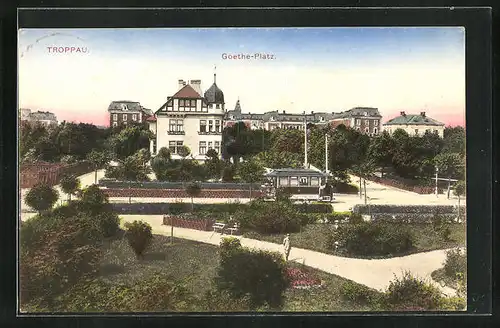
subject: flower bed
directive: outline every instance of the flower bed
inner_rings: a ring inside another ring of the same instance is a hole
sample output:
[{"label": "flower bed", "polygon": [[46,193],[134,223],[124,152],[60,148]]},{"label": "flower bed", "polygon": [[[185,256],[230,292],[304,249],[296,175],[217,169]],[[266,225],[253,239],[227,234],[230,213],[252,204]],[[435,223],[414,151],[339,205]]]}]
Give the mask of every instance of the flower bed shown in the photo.
[{"label": "flower bed", "polygon": [[295,289],[302,289],[317,288],[322,286],[323,282],[319,279],[315,277],[310,273],[306,271],[299,268],[287,268],[287,275],[290,282],[291,287]]},{"label": "flower bed", "polygon": [[[103,191],[108,197],[121,197],[156,198],[191,198],[183,189],[146,189],[132,188],[118,189],[104,188]],[[250,192],[247,190],[202,190],[198,198],[250,198]],[[252,197],[258,197],[261,192],[257,190],[252,192]]]}]

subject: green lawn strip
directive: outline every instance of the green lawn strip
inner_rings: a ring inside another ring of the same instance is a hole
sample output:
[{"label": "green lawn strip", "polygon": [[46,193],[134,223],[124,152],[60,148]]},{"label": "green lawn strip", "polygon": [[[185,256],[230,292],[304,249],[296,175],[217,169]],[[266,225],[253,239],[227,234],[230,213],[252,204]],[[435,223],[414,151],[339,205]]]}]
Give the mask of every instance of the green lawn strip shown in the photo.
[{"label": "green lawn strip", "polygon": [[[409,225],[411,230],[415,237],[415,248],[410,252],[397,256],[401,256],[441,249],[445,249],[460,246],[464,246],[466,237],[465,230],[465,225],[459,224],[450,224],[451,233],[449,241],[444,241],[440,235],[436,232],[430,224],[413,224],[403,223]],[[333,251],[327,248],[326,243],[328,234],[333,228],[333,224],[310,224],[302,227],[300,232],[290,234],[290,239],[293,247],[311,250],[333,255]],[[284,238],[284,234],[265,235],[252,231],[243,233],[243,237],[281,244]],[[375,258],[389,258],[389,256]]]},{"label": "green lawn strip", "polygon": [[[110,284],[121,284],[132,285],[137,281],[147,278],[155,272],[163,273],[174,281],[187,281],[188,290],[196,295],[201,296],[210,288],[218,266],[218,247],[213,245],[183,239],[175,238],[172,246],[169,237],[155,234],[150,248],[146,252],[143,260],[138,260],[128,245],[127,240],[118,238],[109,241],[103,246],[105,255],[101,263],[100,279]],[[370,306],[365,304],[358,304],[343,299],[341,292],[343,283],[348,282],[347,279],[305,266],[307,269],[324,282],[323,286],[317,289],[309,289],[305,290],[289,288],[285,293],[285,305],[282,311],[367,311],[371,310]],[[304,267],[299,264],[290,261],[291,266]],[[198,311],[205,311],[203,308]]]}]

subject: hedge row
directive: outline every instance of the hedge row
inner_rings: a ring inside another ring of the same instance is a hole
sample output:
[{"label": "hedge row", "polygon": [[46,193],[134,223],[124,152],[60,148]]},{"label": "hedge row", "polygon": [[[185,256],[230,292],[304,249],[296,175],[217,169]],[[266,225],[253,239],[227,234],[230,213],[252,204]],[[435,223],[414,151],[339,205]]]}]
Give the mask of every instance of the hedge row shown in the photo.
[{"label": "hedge row", "polygon": [[[114,211],[119,214],[133,214],[156,215],[171,213],[174,214],[191,212],[191,203],[110,203]],[[194,203],[194,210],[197,212],[224,213],[234,214],[240,209],[244,210],[250,206],[246,204],[236,203],[204,204],[200,203]],[[293,206],[297,208],[297,210],[303,213],[331,213],[332,209],[330,204],[309,204],[305,208],[303,204],[294,204]]]},{"label": "hedge row", "polygon": [[[121,189],[129,188],[152,189],[184,189],[187,183],[179,182],[149,181],[123,181],[112,179],[108,179],[104,178],[99,180],[99,184],[101,187]],[[229,183],[225,182],[215,183],[201,182],[201,189],[233,190],[250,190],[250,186],[254,190],[260,190],[260,184],[240,183]]]},{"label": "hedge row", "polygon": [[[358,204],[353,207],[353,212],[365,215],[372,214],[434,214],[440,215],[445,214],[454,214],[458,213],[457,206],[451,205],[381,205],[383,204],[371,205]],[[460,213],[466,213],[466,207],[461,205]]]},{"label": "hedge row", "polygon": [[380,184],[397,188],[421,194],[431,194],[435,192],[435,187],[431,186],[427,186],[409,185],[403,182],[392,179],[382,178],[374,176],[369,179],[373,181]]},{"label": "hedge row", "polygon": [[[413,213],[405,213],[388,214],[378,213],[371,215],[371,220],[377,222],[396,222],[401,223],[399,222],[418,223],[431,223],[435,216],[434,214],[423,213],[419,214]],[[443,214],[439,215],[439,217],[449,222],[455,222],[457,217],[457,213],[453,214]],[[461,221],[465,223],[465,215],[461,215]]]}]

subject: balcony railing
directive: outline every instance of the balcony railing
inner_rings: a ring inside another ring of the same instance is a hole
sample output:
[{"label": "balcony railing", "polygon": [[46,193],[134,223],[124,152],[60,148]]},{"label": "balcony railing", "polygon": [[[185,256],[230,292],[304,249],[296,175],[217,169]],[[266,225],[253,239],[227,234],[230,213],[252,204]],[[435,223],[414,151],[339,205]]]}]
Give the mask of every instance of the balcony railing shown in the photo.
[{"label": "balcony railing", "polygon": [[198,131],[198,134],[201,135],[221,135],[222,133],[222,131]]},{"label": "balcony railing", "polygon": [[169,130],[167,133],[170,135],[185,135],[185,131],[173,131]]}]

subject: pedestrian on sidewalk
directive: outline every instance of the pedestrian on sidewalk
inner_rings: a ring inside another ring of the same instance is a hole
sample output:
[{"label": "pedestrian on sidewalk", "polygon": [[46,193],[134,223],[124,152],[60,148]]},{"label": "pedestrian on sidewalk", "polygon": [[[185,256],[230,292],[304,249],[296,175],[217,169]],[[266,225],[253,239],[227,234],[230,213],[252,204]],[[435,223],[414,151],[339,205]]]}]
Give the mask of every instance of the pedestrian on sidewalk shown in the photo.
[{"label": "pedestrian on sidewalk", "polygon": [[283,241],[283,243],[284,249],[285,261],[288,261],[289,256],[291,248],[290,239],[290,235],[288,234],[287,233]]}]

